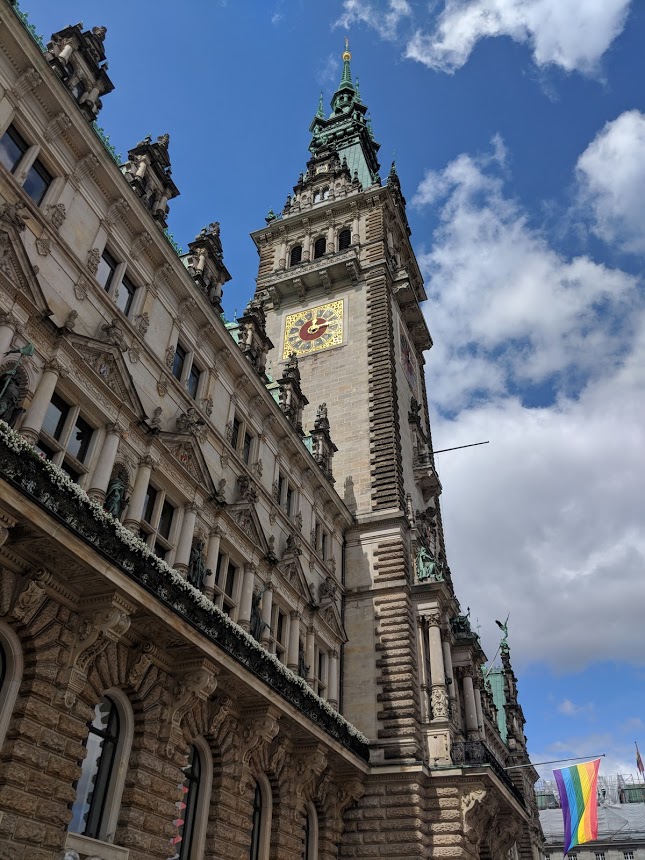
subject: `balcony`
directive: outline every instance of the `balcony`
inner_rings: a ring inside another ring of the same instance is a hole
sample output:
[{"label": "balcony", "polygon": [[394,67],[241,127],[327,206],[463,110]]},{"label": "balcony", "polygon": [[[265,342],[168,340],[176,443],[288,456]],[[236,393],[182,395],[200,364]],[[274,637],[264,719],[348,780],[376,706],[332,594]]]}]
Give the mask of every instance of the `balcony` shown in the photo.
[{"label": "balcony", "polygon": [[422,493],[424,502],[428,502],[430,498],[440,495],[442,491],[442,487],[433,463],[431,454],[426,453],[416,455],[413,462],[413,470],[414,478]]},{"label": "balcony", "polygon": [[469,741],[465,742],[454,742],[451,747],[451,758],[454,765],[465,767],[476,767],[489,766],[495,774],[522,807],[525,807],[525,802],[521,793],[513,783],[503,766],[483,741]]}]

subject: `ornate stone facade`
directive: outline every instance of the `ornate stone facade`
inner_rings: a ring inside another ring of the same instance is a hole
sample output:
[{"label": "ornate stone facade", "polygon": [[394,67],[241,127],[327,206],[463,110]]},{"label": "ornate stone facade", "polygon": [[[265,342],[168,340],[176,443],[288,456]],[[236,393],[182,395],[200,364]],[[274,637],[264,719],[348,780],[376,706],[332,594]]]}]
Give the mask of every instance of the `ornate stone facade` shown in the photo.
[{"label": "ornate stone facade", "polygon": [[[130,150],[122,169],[90,124],[112,86],[106,72],[105,28],[66,27],[41,51],[10,2],[0,1],[4,51],[0,58],[0,131],[29,145],[13,173],[0,170],[0,416],[0,479],[0,856],[20,860],[168,860],[341,858],[379,856],[500,858],[514,847],[527,860],[540,845],[533,815],[530,767],[510,778],[504,767],[528,761],[512,667],[505,651],[506,713],[513,737],[501,738],[493,702],[479,669],[485,658],[454,593],[446,559],[420,354],[431,342],[418,305],[425,295],[408,237],[405,205],[395,171],[380,185],[375,143],[352,83],[347,54],[333,118],[316,117],[311,160],[281,215],[253,236],[260,251],[259,289],[236,324],[221,318],[222,289],[229,279],[216,220],[202,230],[181,257],[163,232],[170,202],[179,192],[171,178],[168,135],[146,139]],[[296,334],[306,344],[322,339],[315,370],[305,347],[267,370],[267,355],[285,356],[283,314],[314,306]],[[22,187],[28,172],[44,152],[51,177],[36,197]],[[351,137],[364,156],[351,171],[342,144]],[[351,390],[342,384],[348,362],[355,367]],[[338,132],[334,149],[326,143],[331,124]]]}]

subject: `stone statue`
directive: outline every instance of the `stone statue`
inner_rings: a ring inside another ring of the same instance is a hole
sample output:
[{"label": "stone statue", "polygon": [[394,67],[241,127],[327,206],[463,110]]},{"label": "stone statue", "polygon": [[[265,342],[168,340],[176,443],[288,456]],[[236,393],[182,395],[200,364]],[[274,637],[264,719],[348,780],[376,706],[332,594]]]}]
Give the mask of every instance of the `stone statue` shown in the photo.
[{"label": "stone statue", "polygon": [[425,547],[421,545],[417,553],[416,562],[417,579],[420,583],[428,580],[437,581],[440,579],[440,573],[436,562]]},{"label": "stone statue", "polygon": [[503,623],[496,619],[495,622],[502,631],[503,635],[500,645],[500,650],[509,650],[508,641],[508,622],[510,615],[510,613],[507,617],[505,622]]},{"label": "stone statue", "polygon": [[187,573],[187,579],[193,586],[199,589],[201,588],[207,575],[204,554],[204,541],[199,537],[194,543],[191,549]]},{"label": "stone statue", "polygon": [[20,397],[20,388],[14,373],[8,372],[0,376],[0,420],[4,421],[12,427],[23,410],[19,407]]},{"label": "stone statue", "polygon": [[302,642],[299,643],[298,660],[298,675],[303,678],[306,678],[308,673],[309,668],[306,664],[305,659],[305,653],[304,648]]},{"label": "stone statue", "polygon": [[126,484],[121,474],[117,474],[110,479],[103,505],[104,510],[113,516],[119,518],[127,503],[125,496]]},{"label": "stone statue", "polygon": [[263,590],[254,592],[252,599],[251,616],[250,621],[250,633],[259,643],[264,628],[268,626],[263,620],[262,618],[260,605],[264,589]]}]

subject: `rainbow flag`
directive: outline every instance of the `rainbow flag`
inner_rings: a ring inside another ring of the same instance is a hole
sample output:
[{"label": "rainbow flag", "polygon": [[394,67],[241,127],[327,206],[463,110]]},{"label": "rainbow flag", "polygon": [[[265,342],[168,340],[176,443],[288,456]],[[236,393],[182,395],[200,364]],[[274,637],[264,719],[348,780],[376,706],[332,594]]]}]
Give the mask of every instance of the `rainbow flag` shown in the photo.
[{"label": "rainbow flag", "polygon": [[597,839],[598,833],[597,804],[597,782],[600,759],[565,768],[553,770],[559,792],[565,829],[564,850],[565,855],[575,846]]}]

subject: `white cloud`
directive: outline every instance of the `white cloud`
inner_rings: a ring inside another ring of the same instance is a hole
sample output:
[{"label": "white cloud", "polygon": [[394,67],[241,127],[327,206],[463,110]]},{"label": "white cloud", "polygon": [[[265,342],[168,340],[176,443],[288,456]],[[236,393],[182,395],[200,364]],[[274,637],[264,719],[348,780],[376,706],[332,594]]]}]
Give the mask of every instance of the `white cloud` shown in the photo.
[{"label": "white cloud", "polygon": [[645,115],[635,109],[624,113],[604,127],[579,158],[577,168],[581,204],[590,208],[593,216],[592,230],[601,238],[627,252],[645,253]]},{"label": "white cloud", "polygon": [[[506,36],[531,48],[534,62],[539,66],[555,65],[567,71],[594,73],[601,58],[624,27],[631,0],[445,0],[441,11],[437,15],[435,3],[419,2],[413,6],[406,0],[388,0],[387,5],[371,0],[344,0],[343,13],[337,24],[346,27],[359,22],[372,27],[384,38],[404,41],[404,55],[433,69],[450,73],[466,64],[479,39]],[[401,23],[407,23],[412,29],[404,35],[400,33]]]},{"label": "white cloud", "polygon": [[393,39],[397,36],[399,26],[402,21],[411,17],[412,9],[408,0],[386,0],[388,5],[384,6],[363,0],[343,0],[343,13],[334,25],[348,30],[355,24],[361,23],[371,27],[377,31],[382,38]]},{"label": "white cloud", "polygon": [[589,702],[583,705],[578,705],[569,699],[565,699],[557,705],[557,709],[559,713],[568,716],[579,716],[583,714],[590,714],[593,710],[593,704]]},{"label": "white cloud", "polygon": [[[645,598],[645,533],[642,527],[642,477],[645,472],[645,303],[639,282],[627,273],[597,264],[587,256],[570,259],[557,252],[516,201],[505,196],[502,177],[504,150],[499,144],[491,157],[459,156],[441,172],[428,174],[418,189],[415,204],[439,206],[440,223],[430,252],[420,257],[430,299],[425,308],[435,345],[428,357],[428,390],[433,418],[434,445],[439,448],[490,439],[487,447],[438,456],[444,490],[442,501],[448,555],[458,596],[487,624],[481,635],[491,657],[500,638],[492,620],[510,611],[511,652],[517,665],[544,660],[560,671],[583,666],[598,659],[644,661],[645,631],[641,616]],[[541,387],[535,401],[527,400],[527,384]],[[630,649],[625,652],[625,629],[630,631]]]},{"label": "white cloud", "polygon": [[420,265],[429,278],[427,288],[431,301],[427,309],[430,327],[440,332],[430,364],[442,368],[433,381],[433,400],[446,410],[457,410],[474,395],[501,394],[511,385],[552,383],[555,376],[567,390],[579,377],[595,376],[618,364],[631,324],[628,313],[634,302],[635,279],[583,256],[568,260],[554,251],[540,231],[530,225],[526,214],[515,201],[505,196],[498,167],[503,165],[505,155],[502,141],[496,141],[493,155],[485,157],[459,156],[440,173],[427,172],[412,202],[417,206],[441,203],[441,222],[430,252],[419,256]]},{"label": "white cloud", "polygon": [[330,53],[325,60],[319,67],[316,74],[317,83],[322,87],[337,84],[340,77],[340,62],[336,53]]}]

